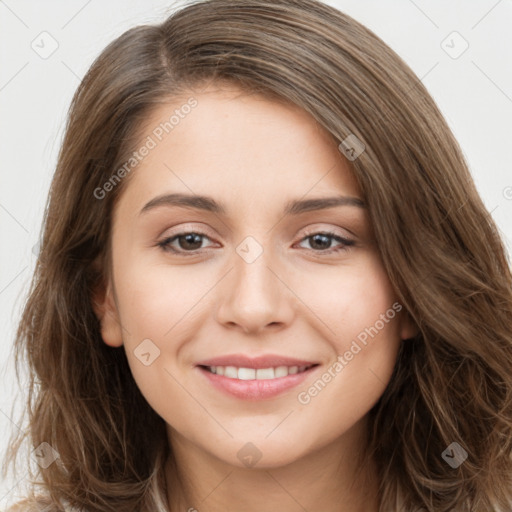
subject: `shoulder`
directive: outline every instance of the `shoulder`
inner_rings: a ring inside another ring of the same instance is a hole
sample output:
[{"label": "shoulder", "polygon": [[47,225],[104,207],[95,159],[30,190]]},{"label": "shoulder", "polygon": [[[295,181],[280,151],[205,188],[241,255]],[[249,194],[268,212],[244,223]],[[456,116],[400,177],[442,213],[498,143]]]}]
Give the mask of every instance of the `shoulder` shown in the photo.
[{"label": "shoulder", "polygon": [[76,508],[69,506],[64,505],[64,509],[56,507],[49,498],[43,497],[37,497],[35,498],[27,498],[20,501],[12,505],[6,510],[3,512],[62,512],[63,510],[66,512],[79,512]]},{"label": "shoulder", "polygon": [[39,502],[29,499],[25,499],[18,502],[8,508],[5,512],[41,512],[46,509],[46,506]]}]

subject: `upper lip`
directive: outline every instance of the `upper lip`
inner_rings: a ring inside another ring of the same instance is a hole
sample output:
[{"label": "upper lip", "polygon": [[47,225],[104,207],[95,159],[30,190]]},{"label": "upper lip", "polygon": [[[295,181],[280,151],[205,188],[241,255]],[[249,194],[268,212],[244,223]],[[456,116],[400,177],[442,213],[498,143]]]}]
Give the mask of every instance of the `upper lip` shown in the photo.
[{"label": "upper lip", "polygon": [[231,355],[220,356],[199,362],[197,366],[229,366],[259,369],[283,366],[309,366],[319,364],[313,361],[303,360],[272,354],[252,357],[242,354],[233,354]]}]

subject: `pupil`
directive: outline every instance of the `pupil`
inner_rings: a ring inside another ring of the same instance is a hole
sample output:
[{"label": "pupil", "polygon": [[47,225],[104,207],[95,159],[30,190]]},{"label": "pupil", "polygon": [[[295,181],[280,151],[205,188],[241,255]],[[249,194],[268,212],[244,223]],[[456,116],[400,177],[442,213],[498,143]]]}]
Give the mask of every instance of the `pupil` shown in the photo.
[{"label": "pupil", "polygon": [[330,240],[329,236],[320,234],[318,234],[313,236],[313,242],[312,246],[314,247],[317,243],[319,239],[324,241],[323,245],[321,240],[318,248],[322,249],[323,248],[329,248],[330,244]]},{"label": "pupil", "polygon": [[[200,248],[201,244],[201,236],[203,236],[196,233],[193,233],[191,234],[184,235],[180,237],[180,245],[182,248],[195,249]],[[185,247],[183,247],[182,240],[185,240]],[[194,245],[195,243],[198,247],[191,247],[190,245]]]}]

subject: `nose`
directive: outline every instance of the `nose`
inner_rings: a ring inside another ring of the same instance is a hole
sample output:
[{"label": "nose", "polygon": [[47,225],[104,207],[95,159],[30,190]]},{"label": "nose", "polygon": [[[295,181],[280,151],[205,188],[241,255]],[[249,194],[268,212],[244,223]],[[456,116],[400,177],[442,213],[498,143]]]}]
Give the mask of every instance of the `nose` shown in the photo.
[{"label": "nose", "polygon": [[231,269],[223,280],[222,285],[218,287],[218,307],[216,313],[218,322],[231,329],[238,329],[247,334],[260,334],[270,329],[283,328],[291,323],[294,313],[294,302],[296,298],[287,282],[286,274],[276,260],[271,258],[270,251],[265,250],[253,261],[247,260],[236,253],[233,258]]}]

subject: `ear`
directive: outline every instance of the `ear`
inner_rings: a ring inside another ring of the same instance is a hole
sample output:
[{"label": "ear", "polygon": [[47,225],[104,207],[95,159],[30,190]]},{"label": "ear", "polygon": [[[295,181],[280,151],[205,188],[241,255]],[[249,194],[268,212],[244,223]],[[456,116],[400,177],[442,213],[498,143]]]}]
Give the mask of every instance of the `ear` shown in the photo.
[{"label": "ear", "polygon": [[418,327],[410,315],[408,311],[404,311],[402,315],[401,320],[400,336],[402,340],[406,340],[415,337],[420,331]]},{"label": "ear", "polygon": [[122,334],[122,330],[117,307],[114,297],[110,280],[106,288],[104,285],[97,287],[93,293],[92,302],[94,311],[100,323],[101,329],[101,335],[104,342],[111,347],[119,347],[123,345]]}]

